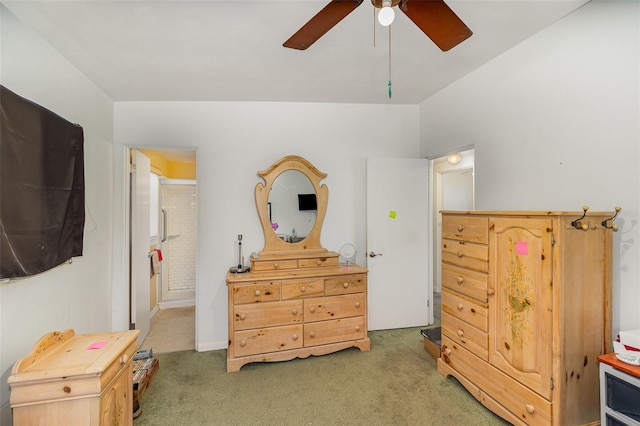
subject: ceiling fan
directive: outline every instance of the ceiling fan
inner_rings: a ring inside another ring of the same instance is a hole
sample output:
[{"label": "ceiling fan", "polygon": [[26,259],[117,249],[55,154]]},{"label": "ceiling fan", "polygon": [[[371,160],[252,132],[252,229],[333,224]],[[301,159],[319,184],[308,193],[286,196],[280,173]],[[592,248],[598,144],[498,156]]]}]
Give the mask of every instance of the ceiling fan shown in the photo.
[{"label": "ceiling fan", "polygon": [[[447,51],[454,47],[471,36],[472,32],[464,23],[446,4],[443,0],[390,0],[370,0],[374,7],[380,9],[388,4],[392,7],[399,5],[399,9],[412,21],[443,51]],[[283,44],[284,47],[301,50],[305,50],[359,6],[363,0],[334,0],[329,3],[313,17]]]}]

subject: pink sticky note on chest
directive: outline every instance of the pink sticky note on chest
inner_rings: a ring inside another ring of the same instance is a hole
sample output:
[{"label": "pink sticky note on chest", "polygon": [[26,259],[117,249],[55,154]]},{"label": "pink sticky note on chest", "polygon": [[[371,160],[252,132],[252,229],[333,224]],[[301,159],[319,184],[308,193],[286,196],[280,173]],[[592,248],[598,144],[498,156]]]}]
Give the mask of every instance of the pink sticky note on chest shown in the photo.
[{"label": "pink sticky note on chest", "polygon": [[528,255],[528,243],[526,242],[516,242],[516,254],[521,255]]},{"label": "pink sticky note on chest", "polygon": [[87,350],[101,349],[103,347],[107,344],[107,341],[99,341],[93,343],[87,347]]}]

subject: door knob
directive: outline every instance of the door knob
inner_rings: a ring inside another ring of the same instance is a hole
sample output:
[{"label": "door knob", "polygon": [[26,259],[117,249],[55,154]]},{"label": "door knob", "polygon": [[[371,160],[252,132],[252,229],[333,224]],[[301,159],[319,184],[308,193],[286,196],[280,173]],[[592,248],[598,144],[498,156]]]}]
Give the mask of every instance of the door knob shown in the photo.
[{"label": "door knob", "polygon": [[373,258],[374,257],[378,256],[382,256],[382,253],[376,253],[372,251],[369,252],[369,257]]}]

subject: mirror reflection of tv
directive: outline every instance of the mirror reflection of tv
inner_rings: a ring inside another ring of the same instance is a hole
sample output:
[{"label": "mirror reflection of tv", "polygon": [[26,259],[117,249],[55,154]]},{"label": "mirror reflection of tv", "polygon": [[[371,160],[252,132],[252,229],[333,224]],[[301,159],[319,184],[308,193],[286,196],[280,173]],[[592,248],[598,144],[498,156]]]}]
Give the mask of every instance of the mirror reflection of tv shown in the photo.
[{"label": "mirror reflection of tv", "polygon": [[298,194],[298,205],[300,211],[306,211],[317,210],[317,205],[316,194],[312,193],[313,194]]}]

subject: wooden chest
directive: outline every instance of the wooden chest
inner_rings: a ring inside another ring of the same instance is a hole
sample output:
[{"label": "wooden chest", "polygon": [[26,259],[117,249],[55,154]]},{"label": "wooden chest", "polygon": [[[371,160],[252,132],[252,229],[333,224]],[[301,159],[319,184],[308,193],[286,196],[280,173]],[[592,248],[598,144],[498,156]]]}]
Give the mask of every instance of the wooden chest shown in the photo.
[{"label": "wooden chest", "polygon": [[33,348],[29,354],[15,363],[8,381],[11,388],[10,403],[13,410],[14,425],[27,426],[36,425],[59,426],[117,425],[129,426],[133,424],[132,386],[132,360],[137,348],[138,330],[77,335],[71,329],[64,332],[52,332],[42,337]]}]

